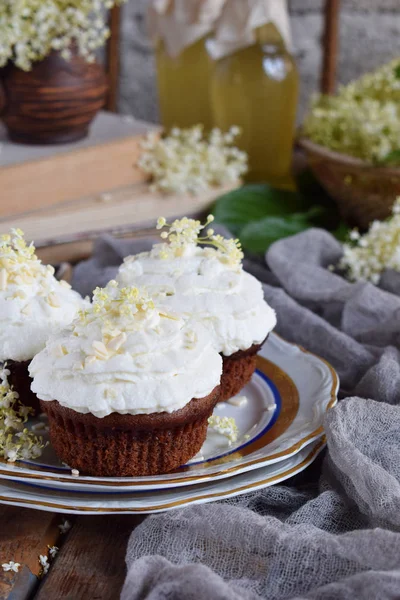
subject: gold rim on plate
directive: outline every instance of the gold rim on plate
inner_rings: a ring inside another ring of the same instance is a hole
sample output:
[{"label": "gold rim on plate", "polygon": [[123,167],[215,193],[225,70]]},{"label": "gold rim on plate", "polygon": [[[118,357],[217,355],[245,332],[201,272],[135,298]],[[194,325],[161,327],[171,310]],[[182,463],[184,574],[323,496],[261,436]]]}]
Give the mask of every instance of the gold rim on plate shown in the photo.
[{"label": "gold rim on plate", "polygon": [[325,435],[314,447],[306,458],[299,464],[273,476],[238,487],[228,491],[220,492],[214,492],[171,502],[157,506],[156,505],[139,508],[108,508],[100,507],[92,508],[75,504],[71,506],[50,502],[35,500],[29,500],[0,495],[0,503],[9,503],[30,505],[55,509],[66,512],[72,509],[75,511],[98,513],[147,513],[175,508],[195,502],[213,500],[225,497],[229,497],[250,491],[256,487],[262,487],[286,479],[298,473],[311,464],[325,446],[326,440]]}]

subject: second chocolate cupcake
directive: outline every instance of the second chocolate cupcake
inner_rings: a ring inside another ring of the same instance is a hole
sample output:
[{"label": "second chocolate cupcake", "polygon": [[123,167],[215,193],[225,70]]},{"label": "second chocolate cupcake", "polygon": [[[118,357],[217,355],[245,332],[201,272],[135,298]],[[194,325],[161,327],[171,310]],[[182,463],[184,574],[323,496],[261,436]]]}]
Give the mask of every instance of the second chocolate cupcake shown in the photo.
[{"label": "second chocolate cupcake", "polygon": [[[244,271],[242,263],[243,254],[238,240],[226,239],[209,229],[202,232],[213,220],[210,216],[204,226],[197,220],[185,218],[173,222],[161,235],[166,242],[154,245],[151,251],[128,257],[120,268],[117,278],[123,285],[142,285],[147,287],[167,309],[177,311],[186,319],[194,319],[202,324],[207,330],[214,347],[223,357],[223,371],[220,400],[226,400],[237,394],[251,378],[256,367],[256,354],[276,324],[275,312],[264,299],[262,285],[255,277]],[[160,218],[159,228],[165,225],[165,219]]]}]

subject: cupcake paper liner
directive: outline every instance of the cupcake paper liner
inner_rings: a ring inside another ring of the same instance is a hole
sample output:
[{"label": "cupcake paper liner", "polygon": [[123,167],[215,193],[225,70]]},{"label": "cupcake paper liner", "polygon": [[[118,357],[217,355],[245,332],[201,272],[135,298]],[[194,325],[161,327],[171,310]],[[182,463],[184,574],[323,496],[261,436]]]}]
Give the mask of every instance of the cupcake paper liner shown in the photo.
[{"label": "cupcake paper liner", "polygon": [[83,474],[98,476],[128,477],[160,474],[169,472],[184,464],[200,450],[205,440],[209,418],[219,397],[219,387],[208,396],[201,399],[194,399],[181,409],[172,413],[153,413],[149,415],[122,415],[115,413],[101,419],[91,414],[83,414],[62,406],[56,401],[41,401],[42,410],[48,413],[51,443],[58,457],[72,468],[77,469]]}]

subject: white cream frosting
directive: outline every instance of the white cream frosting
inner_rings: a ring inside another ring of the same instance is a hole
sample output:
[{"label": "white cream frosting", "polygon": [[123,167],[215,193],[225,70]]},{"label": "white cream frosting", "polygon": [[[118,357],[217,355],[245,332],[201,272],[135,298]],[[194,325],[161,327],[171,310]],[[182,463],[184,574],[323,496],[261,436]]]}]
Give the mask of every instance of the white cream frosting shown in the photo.
[{"label": "white cream frosting", "polygon": [[77,319],[65,330],[49,339],[44,350],[35,356],[29,367],[30,374],[33,379],[32,388],[39,398],[46,401],[56,400],[62,405],[81,413],[90,413],[101,418],[113,413],[128,414],[146,414],[166,411],[172,412],[181,408],[193,399],[207,396],[219,384],[222,371],[222,360],[218,353],[211,347],[208,334],[198,323],[187,322],[178,317],[155,308],[151,300],[143,298],[143,294],[119,288],[115,282],[110,282],[105,290],[96,290],[92,307]]},{"label": "white cream frosting", "polygon": [[225,256],[213,248],[203,248],[192,243],[183,245],[178,253],[164,252],[165,244],[155,245],[151,251],[126,258],[119,270],[117,279],[121,284],[143,286],[168,310],[173,310],[187,319],[194,319],[206,327],[218,352],[228,356],[240,350],[245,350],[263,341],[276,324],[276,316],[274,310],[264,301],[262,286],[258,280],[243,270],[242,265],[227,261]]},{"label": "white cream frosting", "polygon": [[80,295],[72,290],[69,284],[55,280],[53,267],[42,265],[40,260],[34,255],[34,247],[26,245],[20,230],[12,230],[12,235],[3,235],[0,240],[0,361],[10,360],[23,361],[32,359],[34,355],[44,348],[47,338],[54,332],[71,323],[77,312],[84,307],[84,302]]}]

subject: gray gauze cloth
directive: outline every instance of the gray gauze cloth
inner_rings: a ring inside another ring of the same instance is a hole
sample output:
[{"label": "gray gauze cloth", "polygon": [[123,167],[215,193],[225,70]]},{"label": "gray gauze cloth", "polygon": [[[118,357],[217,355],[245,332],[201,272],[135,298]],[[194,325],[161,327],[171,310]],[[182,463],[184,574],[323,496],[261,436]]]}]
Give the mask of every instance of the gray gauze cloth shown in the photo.
[{"label": "gray gauze cloth", "polygon": [[[395,273],[384,273],[380,288],[368,283],[350,283],[327,268],[336,263],[342,254],[341,245],[325,231],[315,229],[275,243],[268,251],[265,264],[246,261],[245,267],[262,281],[266,300],[276,310],[278,317],[277,331],[286,339],[302,345],[331,362],[340,375],[342,401],[326,415],[324,424],[328,442],[328,450],[318,469],[312,468],[285,485],[280,485],[228,500],[150,516],[130,536],[126,557],[128,572],[121,596],[122,600],[254,600],[259,598],[278,599],[400,599],[400,276]],[[85,292],[114,275],[123,255],[143,249],[143,245],[117,242],[109,238],[98,241],[94,259],[77,266],[74,286]]]}]

